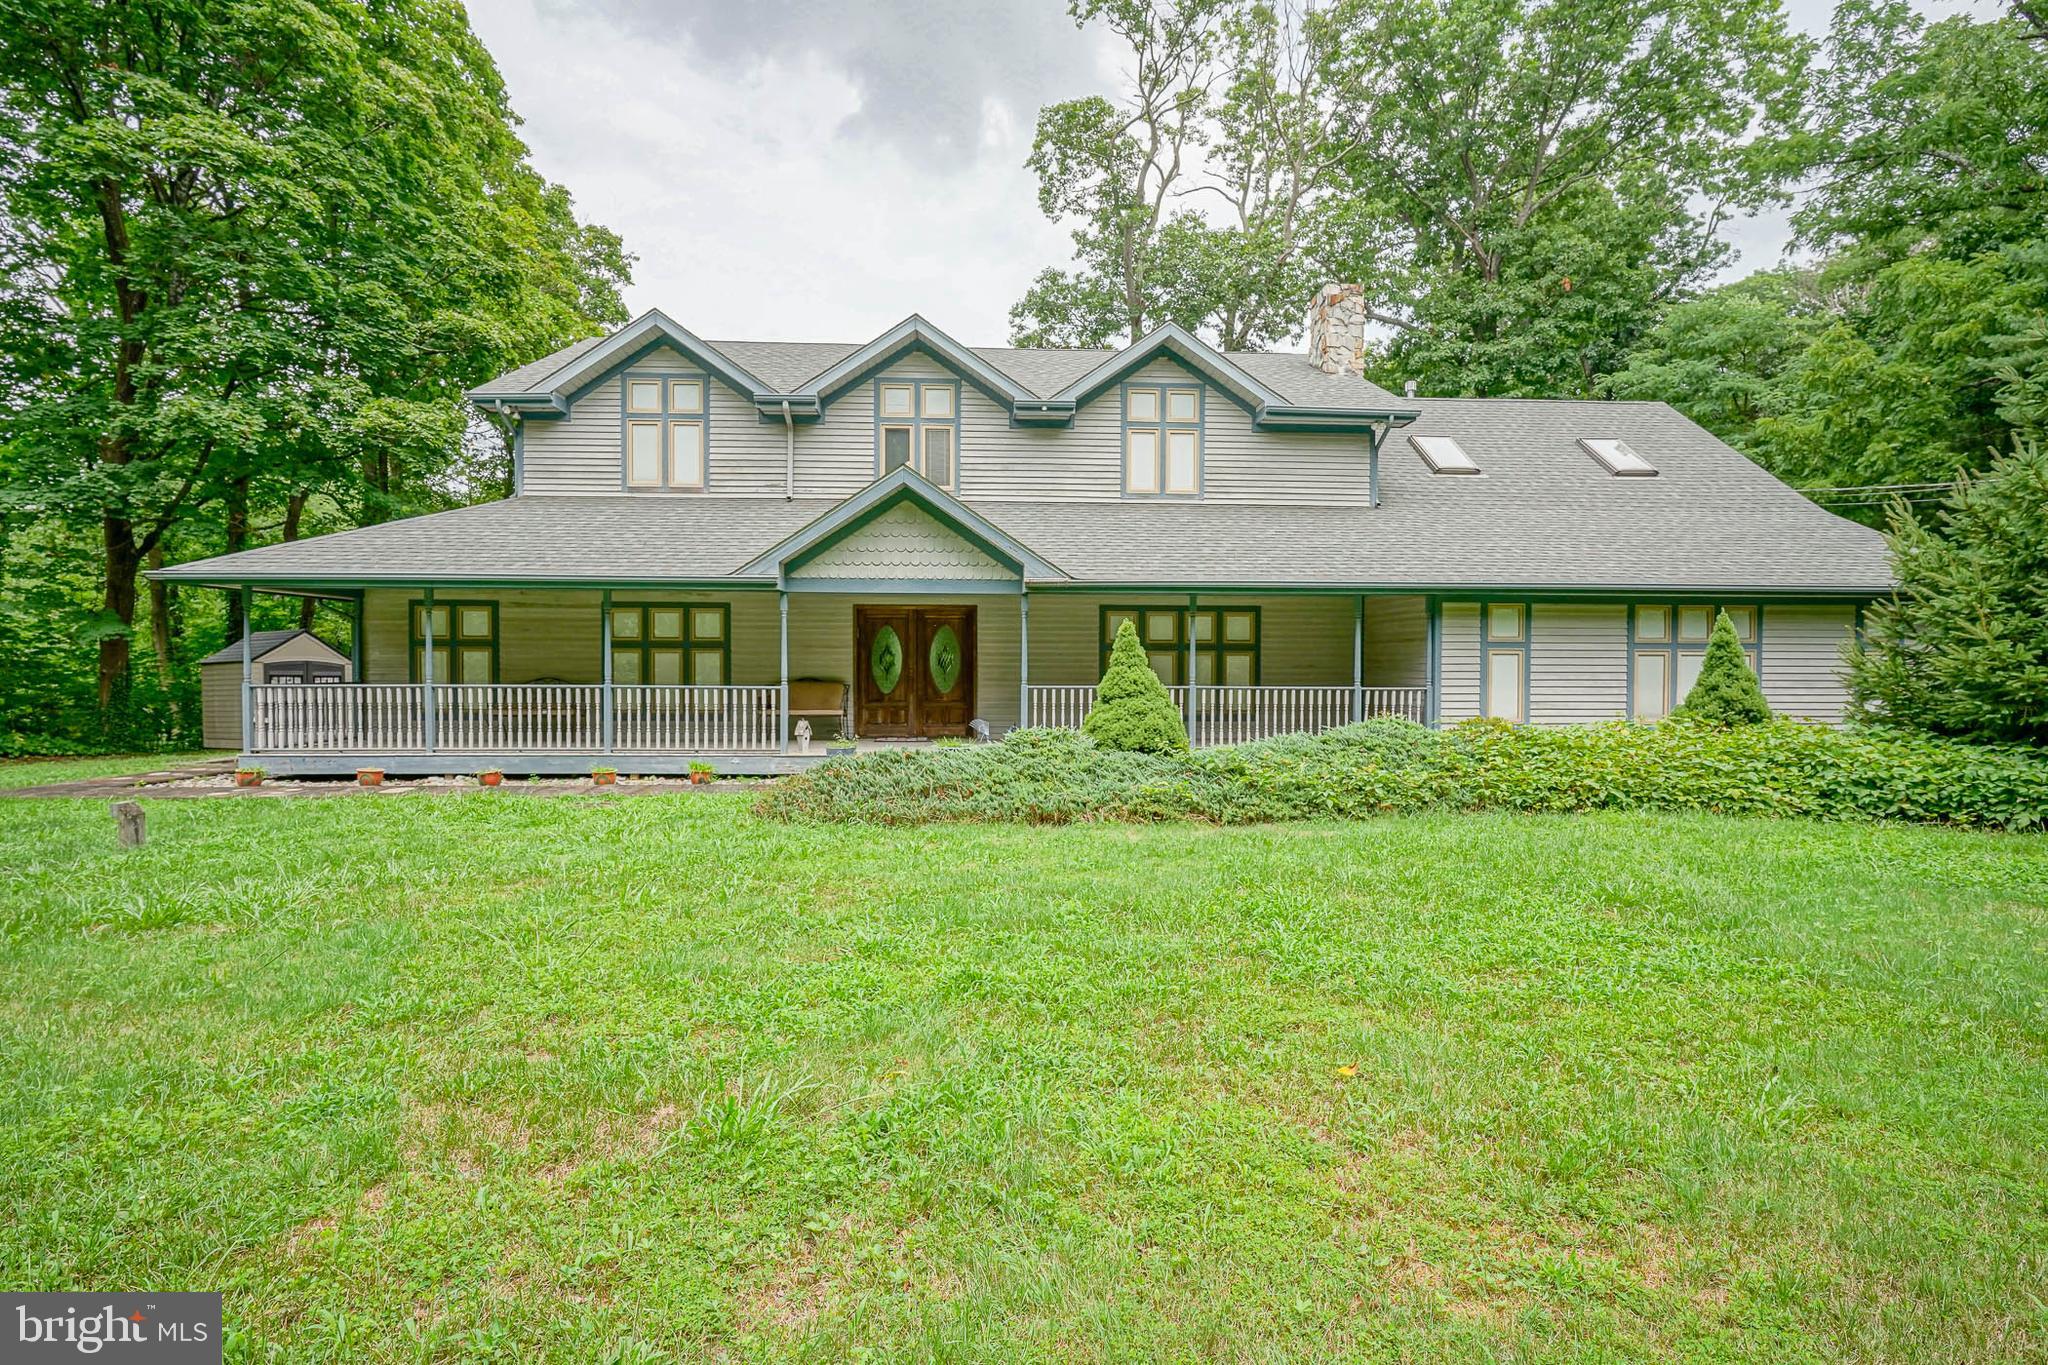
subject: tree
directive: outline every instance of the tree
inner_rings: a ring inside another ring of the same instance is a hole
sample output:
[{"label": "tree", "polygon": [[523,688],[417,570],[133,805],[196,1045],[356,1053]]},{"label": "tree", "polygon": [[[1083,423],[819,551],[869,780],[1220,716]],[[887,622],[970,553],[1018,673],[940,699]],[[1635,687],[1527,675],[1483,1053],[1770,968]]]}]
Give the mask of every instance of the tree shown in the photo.
[{"label": "tree", "polygon": [[1128,87],[1119,102],[1096,96],[1046,106],[1039,114],[1029,167],[1038,176],[1040,209],[1052,220],[1074,222],[1075,269],[1042,271],[1010,313],[1017,344],[1100,346],[1121,335],[1133,341],[1164,321],[1212,334],[1225,349],[1258,348],[1298,331],[1316,268],[1309,255],[1323,189],[1340,164],[1343,145],[1324,83],[1333,31],[1314,5],[1222,0],[1087,0],[1072,7],[1078,22],[1100,22],[1124,44],[1133,60]]},{"label": "tree", "polygon": [[1771,719],[1772,714],[1730,619],[1725,611],[1719,612],[1702,660],[1701,672],[1672,716],[1713,725],[1726,726],[1763,723]]},{"label": "tree", "polygon": [[1867,611],[1861,640],[1851,649],[1850,688],[1854,699],[1890,723],[1963,739],[2048,744],[2048,454],[2038,442],[2023,442],[1979,477],[1966,477],[1944,505],[1935,528],[1899,509],[1892,522],[1891,545],[1898,586],[1893,596]]},{"label": "tree", "polygon": [[1565,6],[1541,0],[1342,0],[1331,21],[1344,36],[1331,61],[1330,85],[1352,133],[1341,192],[1347,201],[1321,251],[1332,277],[1364,282],[1375,318],[1392,332],[1383,367],[1389,379],[1416,378],[1427,391],[1450,394],[1591,394],[1668,303],[1723,263],[1722,222],[1777,199],[1787,169],[1777,149],[1798,115],[1808,45],[1787,28],[1777,0],[1596,0]]},{"label": "tree", "polygon": [[79,0],[16,0],[0,52],[0,348],[14,401],[0,416],[8,506],[25,514],[90,519],[102,563],[96,695],[104,712],[127,686],[139,569],[203,509],[219,512],[225,549],[249,543],[259,507],[298,506],[322,492],[374,517],[452,457],[461,440],[461,387],[590,331],[594,321],[617,315],[627,261],[611,234],[576,224],[566,198],[527,168],[497,72],[456,6],[409,0],[368,8],[332,0],[167,1],[110,6]]},{"label": "tree", "polygon": [[1083,731],[1105,749],[1161,754],[1187,752],[1189,745],[1185,726],[1164,685],[1154,673],[1132,622],[1127,619],[1119,628],[1112,644],[1110,659],[1099,685],[1096,704],[1083,721]]}]

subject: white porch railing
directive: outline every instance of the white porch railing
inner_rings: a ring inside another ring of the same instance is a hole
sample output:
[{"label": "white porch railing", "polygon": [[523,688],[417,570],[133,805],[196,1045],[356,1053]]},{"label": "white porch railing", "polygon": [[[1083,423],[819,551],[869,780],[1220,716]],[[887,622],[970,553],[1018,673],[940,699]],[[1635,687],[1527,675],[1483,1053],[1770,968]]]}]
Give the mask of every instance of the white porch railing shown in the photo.
[{"label": "white porch railing", "polygon": [[[375,753],[436,752],[493,754],[606,752],[602,685],[552,684],[437,684],[432,688],[434,724],[431,745],[425,720],[428,689],[421,684],[268,684],[250,685],[252,749],[259,753]],[[779,746],[779,686],[621,686],[613,687],[614,736],[609,752],[743,753],[775,751]]]},{"label": "white porch railing", "polygon": [[[1196,689],[1196,711],[1190,731],[1191,742],[1199,747],[1230,745],[1291,733],[1313,733],[1351,723],[1356,706],[1363,717],[1400,716],[1421,723],[1427,720],[1428,691],[1421,687],[1354,687],[1337,685],[1273,687],[1206,686]],[[1092,685],[1029,686],[1026,724],[1077,729],[1094,705],[1096,690]],[[1176,707],[1187,716],[1187,687],[1167,688]]]}]

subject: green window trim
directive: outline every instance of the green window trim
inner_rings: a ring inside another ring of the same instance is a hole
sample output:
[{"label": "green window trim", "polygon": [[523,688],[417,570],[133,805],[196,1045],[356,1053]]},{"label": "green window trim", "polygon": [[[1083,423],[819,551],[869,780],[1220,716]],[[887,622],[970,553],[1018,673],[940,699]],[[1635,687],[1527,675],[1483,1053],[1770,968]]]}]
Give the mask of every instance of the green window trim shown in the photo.
[{"label": "green window trim", "polygon": [[[611,645],[612,681],[617,685],[731,685],[731,607],[729,602],[684,601],[676,602],[613,601],[610,608],[612,614]],[[655,682],[660,656],[671,653],[676,656],[677,676],[674,684]],[[700,682],[699,658],[717,657],[717,683]],[[717,614],[716,636],[707,630],[700,614]],[[663,625],[661,618],[669,612],[678,614],[673,633]],[[631,661],[627,668],[621,668],[622,658]]]},{"label": "green window trim", "polygon": [[[1670,714],[1683,700],[1690,683],[1681,691],[1678,684],[1681,662],[1702,659],[1714,624],[1723,610],[1740,620],[1738,613],[1748,613],[1749,636],[1741,642],[1754,674],[1762,679],[1763,604],[1752,601],[1704,604],[1697,602],[1645,601],[1628,604],[1628,642],[1627,715],[1634,720],[1658,720]],[[1661,708],[1653,715],[1637,705],[1639,676],[1645,656],[1654,656],[1661,671]],[[1683,612],[1706,612],[1705,632],[1692,638],[1681,638]],[[1661,621],[1661,630],[1651,625],[1646,633],[1647,621]]]},{"label": "green window trim", "polygon": [[[437,685],[461,682],[455,660],[488,648],[488,683],[497,683],[500,675],[499,603],[489,600],[437,598],[433,604],[437,628],[445,624],[451,629],[434,631],[436,666],[433,679]],[[414,683],[423,682],[422,656],[424,647],[424,598],[411,599],[407,605],[409,678]],[[455,627],[474,624],[463,620],[462,612],[487,611],[488,615],[488,635],[456,631]]]},{"label": "green window trim", "polygon": [[[1186,686],[1190,620],[1200,632],[1205,620],[1208,639],[1197,638],[1194,643],[1199,669],[1207,675],[1199,678],[1199,686],[1259,686],[1262,669],[1263,625],[1260,606],[1206,606],[1188,607],[1103,605],[1099,609],[1099,678],[1106,669],[1115,633],[1113,622],[1127,616],[1133,618],[1148,656],[1172,650],[1173,661],[1169,686]],[[1248,681],[1227,681],[1232,657],[1248,660]],[[1229,638],[1229,617],[1240,618],[1249,637]],[[1165,625],[1170,618],[1172,641],[1165,640]]]}]

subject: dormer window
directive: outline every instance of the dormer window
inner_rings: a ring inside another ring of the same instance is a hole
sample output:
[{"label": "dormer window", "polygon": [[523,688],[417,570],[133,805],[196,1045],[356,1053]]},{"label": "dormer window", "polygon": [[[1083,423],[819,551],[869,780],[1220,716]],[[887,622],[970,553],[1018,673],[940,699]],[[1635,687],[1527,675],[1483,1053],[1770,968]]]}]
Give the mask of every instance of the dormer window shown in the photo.
[{"label": "dormer window", "polygon": [[623,482],[630,491],[702,491],[706,485],[706,464],[708,409],[706,377],[699,375],[626,375],[623,386]]},{"label": "dormer window", "polygon": [[1125,456],[1125,494],[1133,496],[1198,496],[1201,488],[1202,392],[1198,386],[1164,385],[1132,385],[1124,390]]},{"label": "dormer window", "polygon": [[1447,475],[1478,475],[1483,471],[1455,439],[1444,436],[1410,436],[1410,442],[1433,473]]},{"label": "dormer window", "polygon": [[1659,472],[1650,462],[1625,442],[1617,439],[1581,439],[1580,444],[1614,476],[1653,477]]},{"label": "dormer window", "polygon": [[957,380],[902,380],[884,379],[876,387],[878,473],[885,475],[900,467],[912,467],[935,485],[951,490],[956,489],[960,394]]}]

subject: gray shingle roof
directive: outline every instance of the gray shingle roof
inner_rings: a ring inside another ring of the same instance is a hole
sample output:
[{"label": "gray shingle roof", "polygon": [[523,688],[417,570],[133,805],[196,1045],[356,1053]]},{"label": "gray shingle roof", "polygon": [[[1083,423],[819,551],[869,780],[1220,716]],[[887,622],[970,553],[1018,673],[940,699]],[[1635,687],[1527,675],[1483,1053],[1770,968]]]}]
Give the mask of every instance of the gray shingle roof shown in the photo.
[{"label": "gray shingle roof", "polygon": [[[1260,352],[1223,352],[1227,358],[1292,404],[1367,407],[1398,403],[1394,396],[1358,376],[1326,374],[1310,364],[1304,353]],[[745,341],[706,341],[711,346],[765,382],[789,392],[861,348],[859,343]],[[1045,348],[973,347],[973,352],[1039,397],[1051,397],[1117,353],[1107,348]],[[603,338],[586,339],[500,376],[481,389],[498,394],[547,391],[547,380]]]},{"label": "gray shingle roof", "polygon": [[[1381,507],[1145,501],[970,502],[974,509],[1078,581],[1112,583],[1288,585],[1442,589],[1469,588],[1882,593],[1892,581],[1881,536],[1820,509],[1664,404],[1433,399],[1418,401],[1422,419],[1390,437],[1381,455]],[[227,556],[171,571],[174,577],[221,583],[248,576],[294,579],[649,582],[724,577],[835,504],[836,500],[609,496],[520,498]],[[1659,468],[1656,478],[1616,478],[1579,446],[1580,437],[1621,436]],[[1480,477],[1431,475],[1407,437],[1453,435],[1482,467]]]},{"label": "gray shingle roof", "polygon": [[[259,660],[278,647],[302,635],[310,636],[313,632],[297,629],[255,631],[249,636],[251,660]],[[242,658],[241,642],[237,640],[201,660],[200,664],[240,663]],[[339,657],[340,651],[334,651]]]}]

